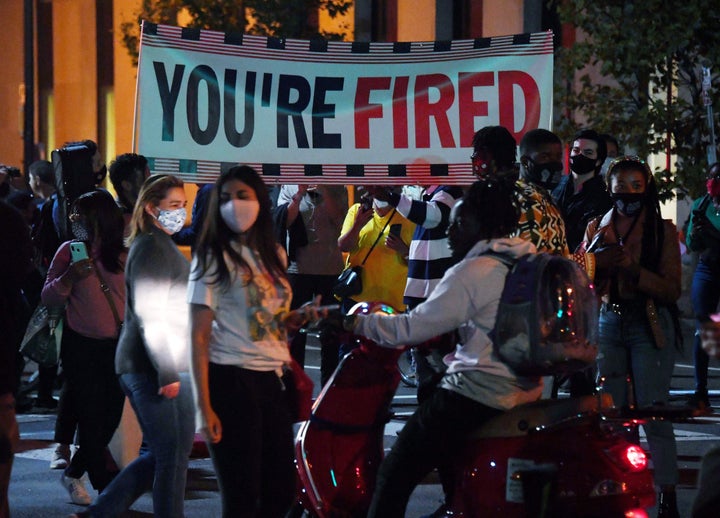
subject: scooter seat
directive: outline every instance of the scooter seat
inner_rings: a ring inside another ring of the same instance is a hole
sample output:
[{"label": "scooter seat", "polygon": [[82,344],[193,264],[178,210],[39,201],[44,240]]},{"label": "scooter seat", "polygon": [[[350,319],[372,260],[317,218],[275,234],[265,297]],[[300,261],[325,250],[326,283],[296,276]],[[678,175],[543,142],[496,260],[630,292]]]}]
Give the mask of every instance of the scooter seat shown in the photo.
[{"label": "scooter seat", "polygon": [[488,421],[471,434],[471,438],[475,439],[522,436],[527,434],[531,430],[535,428],[550,425],[579,414],[595,413],[603,409],[610,408],[613,404],[611,394],[603,394],[599,396],[586,396],[574,398],[552,399],[546,399],[520,405]]}]

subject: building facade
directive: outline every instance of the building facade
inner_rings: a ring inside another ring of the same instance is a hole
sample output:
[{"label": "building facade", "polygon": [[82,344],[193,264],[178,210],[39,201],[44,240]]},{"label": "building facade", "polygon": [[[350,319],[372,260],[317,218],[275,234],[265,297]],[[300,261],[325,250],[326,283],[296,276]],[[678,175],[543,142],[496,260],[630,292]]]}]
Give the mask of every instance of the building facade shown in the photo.
[{"label": "building facade", "polygon": [[[50,151],[68,142],[90,138],[97,142],[106,160],[133,149],[133,139],[136,69],[122,41],[121,23],[133,21],[141,0],[0,0],[0,34],[4,35],[5,44],[0,47],[0,61],[4,66],[4,80],[0,87],[0,162],[21,167],[26,159],[49,158]],[[358,41],[419,41],[473,38],[538,31],[552,27],[552,15],[543,8],[544,0],[356,0],[350,13],[343,21],[350,39]],[[25,39],[28,30],[32,32],[34,64],[32,89],[25,88]],[[23,137],[26,99],[31,99],[32,128],[28,130],[35,144],[31,157],[25,157]],[[321,14],[317,17],[319,25],[336,23]],[[31,23],[26,18],[27,12],[33,13]]]}]

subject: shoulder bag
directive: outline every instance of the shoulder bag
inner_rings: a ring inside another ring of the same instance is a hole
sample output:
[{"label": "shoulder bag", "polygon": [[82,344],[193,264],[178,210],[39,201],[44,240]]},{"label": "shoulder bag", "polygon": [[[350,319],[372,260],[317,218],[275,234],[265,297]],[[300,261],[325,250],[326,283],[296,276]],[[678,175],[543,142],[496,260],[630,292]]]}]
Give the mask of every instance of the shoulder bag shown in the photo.
[{"label": "shoulder bag", "polygon": [[360,293],[363,291],[362,282],[362,271],[365,263],[380,239],[391,220],[396,212],[394,207],[392,212],[373,244],[360,265],[352,266],[348,266],[339,276],[333,288],[333,294],[339,299],[343,299],[351,297]]},{"label": "shoulder bag", "polygon": [[63,325],[63,308],[39,304],[33,313],[27,326],[20,348],[21,354],[40,365],[47,366],[58,364]]}]

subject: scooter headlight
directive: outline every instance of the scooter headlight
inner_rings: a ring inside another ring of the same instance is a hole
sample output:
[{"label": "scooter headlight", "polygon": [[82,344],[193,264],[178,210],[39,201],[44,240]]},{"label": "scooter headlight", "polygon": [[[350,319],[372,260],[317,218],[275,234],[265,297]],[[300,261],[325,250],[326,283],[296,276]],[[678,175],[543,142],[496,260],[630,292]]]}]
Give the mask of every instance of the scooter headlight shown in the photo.
[{"label": "scooter headlight", "polygon": [[379,301],[377,302],[360,302],[356,304],[348,311],[347,315],[365,315],[379,313],[390,315],[395,315],[399,313],[397,310],[388,304]]}]

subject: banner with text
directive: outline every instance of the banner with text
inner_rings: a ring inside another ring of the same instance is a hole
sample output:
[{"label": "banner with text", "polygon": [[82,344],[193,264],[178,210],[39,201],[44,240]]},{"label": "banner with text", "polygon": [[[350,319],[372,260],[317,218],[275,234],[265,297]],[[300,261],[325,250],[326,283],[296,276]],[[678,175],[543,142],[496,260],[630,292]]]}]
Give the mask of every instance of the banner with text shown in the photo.
[{"label": "banner with text", "polygon": [[470,162],[473,132],[487,125],[505,125],[518,140],[531,128],[550,128],[552,113],[553,42],[552,32],[451,41],[380,43],[282,39],[157,25],[144,22],[142,32],[138,70],[136,150],[148,158],[153,173],[174,173],[191,182],[211,182],[229,164],[245,163],[257,169],[269,183],[384,184],[467,184],[473,181]]}]

